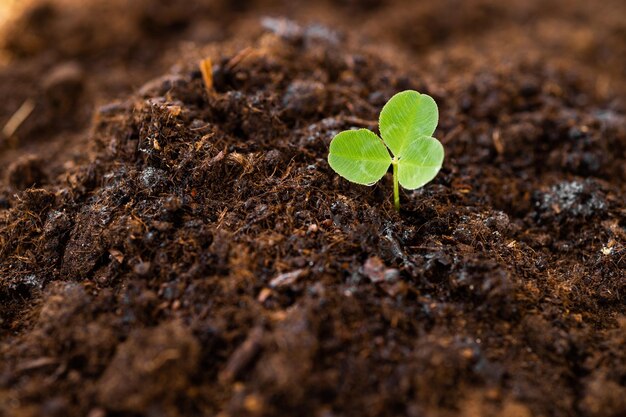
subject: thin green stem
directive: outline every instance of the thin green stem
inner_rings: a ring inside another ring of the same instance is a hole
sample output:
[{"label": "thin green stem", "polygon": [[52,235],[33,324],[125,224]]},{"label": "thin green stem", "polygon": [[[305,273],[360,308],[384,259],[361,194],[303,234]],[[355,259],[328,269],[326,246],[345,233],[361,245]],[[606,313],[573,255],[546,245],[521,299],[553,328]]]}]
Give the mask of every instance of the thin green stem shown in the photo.
[{"label": "thin green stem", "polygon": [[400,212],[400,197],[399,193],[398,172],[398,165],[396,157],[394,157],[392,161],[393,172],[393,176],[394,198],[394,205],[396,210]]}]

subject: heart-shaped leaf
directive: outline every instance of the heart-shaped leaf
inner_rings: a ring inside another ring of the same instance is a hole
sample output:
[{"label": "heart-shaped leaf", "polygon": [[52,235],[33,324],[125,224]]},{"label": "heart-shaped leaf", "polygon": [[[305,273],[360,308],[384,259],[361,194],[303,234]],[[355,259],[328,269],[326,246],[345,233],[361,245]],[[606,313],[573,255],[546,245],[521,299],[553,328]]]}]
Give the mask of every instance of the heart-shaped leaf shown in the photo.
[{"label": "heart-shaped leaf", "polygon": [[366,129],[344,131],[335,136],[330,145],[328,161],[332,169],[341,176],[352,182],[364,185],[372,185],[383,177],[387,171],[391,162],[391,156],[380,138],[372,132]]},{"label": "heart-shaped leaf", "polygon": [[394,155],[398,156],[402,154],[403,150],[408,144],[421,137],[425,136],[430,137],[435,131],[438,121],[438,109],[434,100],[429,96],[412,90],[408,90],[395,95],[386,103],[381,112],[379,120],[379,126],[382,138]]},{"label": "heart-shaped leaf", "polygon": [[444,158],[444,149],[441,143],[435,138],[425,136],[410,142],[403,150],[399,156],[398,165],[398,179],[401,186],[407,189],[416,189],[421,187],[432,180],[437,174],[441,168]]},{"label": "heart-shaped leaf", "polygon": [[441,168],[444,157],[443,145],[436,139],[431,137],[438,123],[438,109],[436,103],[430,96],[410,90],[395,94],[382,109],[379,120],[379,127],[382,139],[369,130],[363,129],[340,132],[331,142],[328,159],[330,166],[340,175],[350,181],[365,185],[372,185],[383,177],[392,163],[393,167],[394,206],[399,212],[400,208],[399,184],[408,189],[418,189],[432,180]]}]

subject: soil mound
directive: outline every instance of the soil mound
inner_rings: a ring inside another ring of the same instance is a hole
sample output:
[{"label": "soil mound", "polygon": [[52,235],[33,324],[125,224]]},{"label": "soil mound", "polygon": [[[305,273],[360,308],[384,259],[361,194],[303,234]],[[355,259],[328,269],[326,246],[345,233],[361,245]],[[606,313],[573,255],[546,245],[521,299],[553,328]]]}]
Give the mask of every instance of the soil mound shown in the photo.
[{"label": "soil mound", "polygon": [[[177,50],[177,66],[116,101],[97,106],[98,89],[82,94],[83,69],[64,66],[50,82],[63,99],[47,101],[55,112],[67,111],[66,97],[89,101],[94,109],[61,127],[76,135],[66,156],[64,165],[48,165],[40,147],[14,146],[3,155],[17,155],[7,167],[0,196],[0,416],[108,415],[185,416],[347,415],[470,416],[619,416],[626,412],[626,309],[623,298],[626,291],[626,112],[618,96],[599,87],[589,68],[545,58],[545,52],[503,54],[501,49],[476,55],[483,43],[457,45],[416,58],[399,51],[365,46],[360,36],[328,26],[266,16],[239,38]],[[337,176],[326,163],[328,146],[335,133],[353,127],[376,128],[379,109],[397,90],[413,89],[433,95],[441,110],[437,135],[446,148],[446,159],[440,175],[424,189],[402,193],[402,212],[392,209],[390,177],[373,187],[354,186]],[[210,89],[197,63],[211,58]],[[393,10],[379,5],[371,12],[389,16]],[[59,54],[75,57],[85,54],[60,47]],[[162,23],[175,32],[181,30],[179,20]],[[444,26],[445,42],[460,35]],[[423,50],[419,41],[407,50]]]}]

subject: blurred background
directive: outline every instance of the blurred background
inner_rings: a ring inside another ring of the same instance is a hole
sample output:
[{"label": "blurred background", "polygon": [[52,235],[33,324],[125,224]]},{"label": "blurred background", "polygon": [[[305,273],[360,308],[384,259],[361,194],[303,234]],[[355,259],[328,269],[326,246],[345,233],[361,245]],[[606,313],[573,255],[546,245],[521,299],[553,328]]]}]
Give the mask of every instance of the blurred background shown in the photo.
[{"label": "blurred background", "polygon": [[[80,73],[80,87],[88,87],[87,106],[95,102],[103,102],[133,89],[175,64],[187,44],[205,44],[245,37],[259,31],[262,16],[284,16],[302,23],[320,23],[340,34],[358,39],[364,44],[380,48],[394,59],[403,54],[424,61],[435,59],[442,54],[449,55],[460,49],[473,51],[475,60],[486,62],[495,55],[499,60],[527,56],[536,59],[562,60],[582,71],[591,70],[597,79],[599,93],[622,88],[626,69],[626,5],[620,0],[593,2],[582,0],[516,0],[505,2],[485,0],[399,1],[370,0],[308,1],[262,0],[0,0],[0,93],[4,99],[0,112],[0,126],[4,126],[29,96],[35,100],[47,84],[58,82],[58,65],[71,63],[74,78]],[[25,138],[60,121],[34,119],[20,127],[21,136]],[[84,114],[76,120],[61,122],[64,127],[84,123]]]}]

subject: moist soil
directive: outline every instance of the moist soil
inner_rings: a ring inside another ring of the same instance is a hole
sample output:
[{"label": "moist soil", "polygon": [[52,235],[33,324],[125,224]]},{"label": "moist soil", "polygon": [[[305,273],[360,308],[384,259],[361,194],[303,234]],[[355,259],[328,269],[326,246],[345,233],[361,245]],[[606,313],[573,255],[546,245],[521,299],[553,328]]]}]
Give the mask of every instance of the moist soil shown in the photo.
[{"label": "moist soil", "polygon": [[[27,115],[0,136],[0,416],[514,416],[626,416],[626,42],[626,7],[622,1],[590,2],[564,0],[496,2],[479,0],[412,3],[374,0],[307,3],[271,1],[129,2],[125,1],[29,1],[5,26],[2,43],[0,128],[20,109]],[[420,190],[401,192],[402,211],[394,211],[390,176],[370,188],[349,183],[332,172],[326,160],[330,140],[341,130],[364,127],[376,130],[378,113],[388,98],[406,88],[430,94],[439,103],[440,123],[435,135],[445,145],[446,159],[438,178]]]}]

